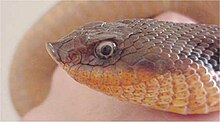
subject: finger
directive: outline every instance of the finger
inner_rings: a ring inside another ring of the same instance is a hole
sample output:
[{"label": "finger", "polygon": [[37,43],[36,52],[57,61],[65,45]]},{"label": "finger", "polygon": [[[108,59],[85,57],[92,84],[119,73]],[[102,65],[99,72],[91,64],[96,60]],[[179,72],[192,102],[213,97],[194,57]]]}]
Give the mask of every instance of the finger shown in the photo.
[{"label": "finger", "polygon": [[172,11],[163,13],[156,17],[154,18],[162,21],[169,21],[179,23],[196,23],[196,21],[183,15],[179,14],[175,12],[170,12]]}]

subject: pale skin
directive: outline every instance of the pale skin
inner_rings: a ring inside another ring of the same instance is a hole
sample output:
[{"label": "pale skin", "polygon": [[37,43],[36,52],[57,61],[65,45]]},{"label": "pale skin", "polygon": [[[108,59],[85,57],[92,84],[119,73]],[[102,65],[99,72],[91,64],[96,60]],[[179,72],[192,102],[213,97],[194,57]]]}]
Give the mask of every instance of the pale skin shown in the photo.
[{"label": "pale skin", "polygon": [[[79,83],[71,78],[61,67],[57,67],[53,75],[52,81],[51,90],[48,96],[43,103],[29,112],[24,116],[23,120],[168,120],[190,120],[194,121],[199,120],[219,120],[219,112],[216,112],[204,115],[181,115],[160,111],[148,109],[142,106],[126,102],[123,102],[111,97],[105,95],[101,93],[91,89],[86,86]],[[166,12],[156,17],[156,19],[168,21],[180,22],[189,23],[197,23],[191,19],[181,15],[171,12]]]}]

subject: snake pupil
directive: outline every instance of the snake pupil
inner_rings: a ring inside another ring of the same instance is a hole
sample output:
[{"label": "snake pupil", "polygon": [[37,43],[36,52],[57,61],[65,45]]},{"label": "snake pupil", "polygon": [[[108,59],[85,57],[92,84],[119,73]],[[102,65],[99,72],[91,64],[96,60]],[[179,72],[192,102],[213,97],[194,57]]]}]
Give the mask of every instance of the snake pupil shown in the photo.
[{"label": "snake pupil", "polygon": [[101,52],[102,54],[107,56],[111,53],[112,49],[112,47],[108,45],[105,46],[101,48]]}]

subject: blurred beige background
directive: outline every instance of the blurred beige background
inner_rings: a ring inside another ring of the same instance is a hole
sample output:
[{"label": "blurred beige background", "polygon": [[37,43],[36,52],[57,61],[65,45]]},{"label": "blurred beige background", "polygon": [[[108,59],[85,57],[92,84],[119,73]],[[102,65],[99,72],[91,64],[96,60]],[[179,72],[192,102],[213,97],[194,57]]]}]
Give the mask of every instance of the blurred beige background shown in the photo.
[{"label": "blurred beige background", "polygon": [[25,32],[29,29],[31,25],[35,22],[50,8],[55,4],[58,2],[54,1],[45,1],[47,2],[39,1],[28,2],[26,1],[1,1],[1,51],[0,49],[1,55],[1,91],[0,89],[1,97],[1,102],[0,106],[1,110],[1,120],[18,120],[20,119],[14,108],[12,104],[8,87],[8,73],[12,57],[18,43],[22,38]]}]

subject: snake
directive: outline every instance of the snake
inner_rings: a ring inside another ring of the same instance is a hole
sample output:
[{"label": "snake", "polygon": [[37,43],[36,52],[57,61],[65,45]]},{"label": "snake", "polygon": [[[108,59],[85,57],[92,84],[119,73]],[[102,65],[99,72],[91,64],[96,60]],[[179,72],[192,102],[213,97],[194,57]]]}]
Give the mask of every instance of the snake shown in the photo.
[{"label": "snake", "polygon": [[[118,25],[112,21],[136,18],[152,18],[163,12],[172,11],[180,13],[190,17],[197,21],[198,23],[215,24],[219,24],[219,2],[202,2],[196,1],[192,2],[168,1],[137,1],[139,2],[127,1],[120,2],[114,1],[97,1],[69,2],[59,2],[41,17],[25,34],[23,38],[20,42],[14,55],[11,65],[9,77],[10,84],[10,91],[14,106],[20,116],[24,116],[27,112],[41,104],[47,97],[51,86],[51,77],[55,68],[57,65],[48,54],[45,48],[45,43],[58,40],[65,35],[75,29],[90,22],[101,21],[107,22],[104,26],[111,25],[109,22],[113,22],[112,24],[113,28],[107,27],[106,28],[113,29],[112,34],[98,38],[106,38],[114,35],[115,43],[109,42],[103,43],[99,46],[108,44],[110,47],[114,47],[118,50],[123,48],[118,46],[117,42],[123,42],[124,38],[121,38],[120,33],[124,35],[126,32],[130,31],[134,34],[128,35],[130,41],[124,41],[128,43],[123,46],[132,46],[126,51],[132,53],[132,51],[139,49],[147,49],[151,47],[143,48],[140,46],[151,46],[161,42],[167,42],[167,47],[168,45],[175,42],[169,41],[162,41],[163,39],[165,35],[159,36],[162,40],[151,40],[151,38],[155,38],[159,33],[149,31],[151,35],[148,39],[143,39],[144,37],[148,30],[144,30],[146,32],[136,33],[129,29],[125,31],[121,31],[114,34],[120,25],[123,27],[128,25],[134,27],[136,32],[141,30],[141,24],[144,20],[132,20],[133,25],[122,21]],[[152,97],[165,103],[168,98],[160,99],[161,93],[151,92],[154,94],[148,94],[147,84],[140,84],[141,80],[137,83],[133,83],[133,79],[137,76],[143,76],[141,75],[133,75],[143,69],[143,73],[154,73],[152,74],[146,74],[146,80],[152,78],[154,79],[148,81],[155,80],[156,85],[162,85],[159,79],[165,77],[173,79],[166,83],[172,83],[172,93],[167,94],[172,96],[172,102],[174,99],[175,95],[178,95],[173,88],[178,88],[182,86],[174,87],[174,79],[178,79],[174,77],[175,73],[181,72],[176,77],[186,77],[183,71],[175,71],[171,70],[160,76],[156,76],[156,71],[149,69],[145,70],[143,66],[123,66],[125,65],[129,65],[137,59],[139,59],[142,52],[130,54],[131,55],[126,54],[128,59],[130,55],[135,57],[130,60],[123,59],[128,63],[123,64],[121,59],[115,59],[110,61],[111,65],[114,66],[119,65],[122,72],[122,74],[117,76],[117,77],[122,76],[127,81],[121,81],[124,85],[119,85],[122,87],[116,87],[119,91],[114,95],[110,92],[107,92],[107,84],[112,87],[117,86],[114,82],[116,77],[111,76],[107,79],[105,84],[98,88],[91,84],[86,84],[89,86],[105,93],[131,102],[134,100],[139,103],[147,105],[151,101],[155,99],[150,99],[144,102],[138,102],[141,97],[133,99],[133,97],[129,97],[129,95],[134,96],[138,90],[139,95],[146,91],[145,96],[157,95],[159,97]],[[210,86],[211,90],[216,90],[219,88],[215,79],[207,79],[205,82],[196,80],[203,90],[198,92],[204,91],[203,97],[206,102],[199,107],[202,110],[198,110],[196,106],[192,106],[193,109],[187,112],[185,106],[188,111],[188,105],[195,105],[183,103],[186,100],[191,101],[192,96],[188,82],[184,81],[183,88],[189,88],[181,95],[190,95],[185,99],[174,104],[175,105],[182,105],[175,108],[175,106],[170,106],[167,108],[166,104],[148,105],[148,106],[153,108],[171,111],[183,114],[205,113],[215,111],[217,110],[217,97],[219,93],[212,92],[207,91],[206,86]],[[217,48],[205,41],[200,49],[195,58],[201,57],[202,61],[197,64],[195,60],[192,57],[186,60],[189,60],[198,67],[189,66],[186,71],[193,71],[199,78],[201,80],[203,75],[212,76],[216,75],[216,61],[202,65],[203,60],[208,61],[213,61],[214,57],[212,54],[216,56],[215,52]],[[211,35],[209,41],[214,35],[213,30],[217,26],[206,26],[178,24],[157,22],[152,20],[147,20],[144,26],[153,29],[153,28],[160,25],[162,32],[166,30],[165,28],[169,28],[172,30],[164,33],[177,34],[174,39],[179,35],[175,29],[182,28],[180,32],[193,30],[197,30],[199,28],[205,29],[204,32],[208,31]],[[193,44],[184,42],[181,44],[177,44],[176,53],[171,53],[180,59],[181,55],[190,53],[190,57],[195,49],[190,49]],[[80,76],[75,76],[75,73],[69,72],[74,69],[63,65],[64,67],[72,70],[68,70],[69,74],[82,83],[84,83],[85,74],[81,72]],[[95,63],[101,63],[105,59],[100,59],[101,62],[92,62],[99,68],[103,68],[107,66],[106,61],[103,65]],[[154,49],[159,53],[162,49],[162,52],[167,52],[172,51],[171,48],[164,51],[164,49],[158,45]],[[165,58],[161,58],[161,65],[154,65],[156,66],[161,66],[160,71],[166,71],[168,67],[164,67],[163,63]],[[91,83],[100,80],[98,71],[104,71],[101,69],[97,69],[98,73],[92,72],[99,79],[91,80]],[[124,97],[119,97],[116,94],[121,93],[122,89]],[[201,67],[207,72],[205,73],[199,73]],[[125,53],[118,51],[116,56],[120,56]],[[178,65],[181,67],[186,65],[184,60],[179,62],[184,65]],[[133,45],[129,42],[133,39],[137,41]],[[112,68],[108,69],[109,74],[114,73]],[[185,34],[187,35],[181,37],[189,38],[190,33]],[[102,23],[98,23],[89,26],[93,27]],[[65,44],[67,50],[71,45]],[[205,85],[206,81],[215,84],[209,84]],[[210,52],[211,54],[207,56],[205,52]],[[139,70],[130,70],[139,67]],[[134,38],[142,39],[141,41],[138,41]],[[212,67],[213,71],[208,69],[208,67]],[[151,23],[154,26],[146,26]],[[62,63],[58,59],[57,64]],[[151,41],[141,44],[150,39]],[[214,42],[216,45],[216,40],[214,36]],[[185,79],[183,78],[179,78],[180,81]],[[95,57],[100,57],[100,55],[95,55]],[[168,90],[168,86],[163,88]],[[196,45],[199,42],[195,40]],[[180,54],[178,49],[182,50]],[[173,59],[171,65],[175,62]],[[68,38],[72,38],[71,34]],[[216,86],[212,88],[210,85]],[[154,66],[150,65],[148,68]],[[209,96],[211,92],[213,95]],[[184,47],[185,44],[188,48]],[[77,69],[80,70],[84,67]],[[59,56],[65,56],[64,54]],[[153,72],[147,72],[151,70]],[[130,89],[125,87],[131,87]],[[115,41],[119,39],[120,41]]]},{"label": "snake", "polygon": [[220,71],[219,57],[220,47],[220,30],[219,25],[189,24],[159,21],[152,19],[127,19],[111,22],[95,22],[87,24],[77,29],[55,42],[51,43],[47,43],[47,50],[54,60],[73,78],[78,82],[88,86],[107,95],[115,97],[120,100],[140,104],[149,108],[183,114],[203,114],[219,110],[220,100],[220,95],[219,84],[220,78],[217,72]]}]

